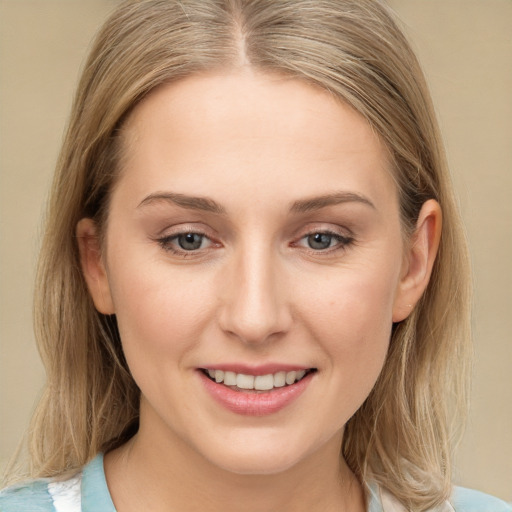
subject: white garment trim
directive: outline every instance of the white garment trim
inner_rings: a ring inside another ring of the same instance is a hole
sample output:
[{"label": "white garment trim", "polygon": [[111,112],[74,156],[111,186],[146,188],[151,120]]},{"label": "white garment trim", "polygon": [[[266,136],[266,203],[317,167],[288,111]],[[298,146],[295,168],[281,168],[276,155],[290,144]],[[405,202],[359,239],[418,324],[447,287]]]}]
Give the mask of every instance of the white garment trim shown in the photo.
[{"label": "white garment trim", "polygon": [[82,475],[80,472],[79,474],[67,480],[51,482],[48,485],[48,492],[52,498],[54,507],[56,512],[81,512],[81,487]]}]

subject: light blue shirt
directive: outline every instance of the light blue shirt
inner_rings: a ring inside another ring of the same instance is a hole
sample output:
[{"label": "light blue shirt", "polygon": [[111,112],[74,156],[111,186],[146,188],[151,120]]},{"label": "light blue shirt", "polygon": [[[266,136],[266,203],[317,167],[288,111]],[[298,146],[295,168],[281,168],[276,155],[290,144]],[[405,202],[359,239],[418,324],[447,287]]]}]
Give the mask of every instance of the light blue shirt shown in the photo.
[{"label": "light blue shirt", "polygon": [[[51,479],[44,479],[36,480],[24,485],[20,485],[8,488],[0,492],[0,512],[116,512],[114,505],[107,486],[103,466],[103,457],[100,453],[76,476],[63,482],[58,482]],[[499,499],[477,491],[456,487],[450,500],[441,507],[434,512],[512,512],[512,507]],[[368,488],[368,512],[398,512],[407,511],[394,498],[376,485],[369,483]]]}]

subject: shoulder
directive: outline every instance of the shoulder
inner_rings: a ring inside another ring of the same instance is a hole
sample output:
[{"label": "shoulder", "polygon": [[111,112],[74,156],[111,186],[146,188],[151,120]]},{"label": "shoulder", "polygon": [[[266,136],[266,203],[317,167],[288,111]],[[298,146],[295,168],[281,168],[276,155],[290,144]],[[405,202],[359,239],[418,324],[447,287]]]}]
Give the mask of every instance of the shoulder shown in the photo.
[{"label": "shoulder", "polygon": [[[512,512],[512,506],[499,499],[481,492],[459,487],[454,487],[450,499],[433,509],[429,509],[429,512]],[[368,512],[407,512],[407,508],[397,500],[397,498],[384,488],[374,483],[367,485],[368,493]]]},{"label": "shoulder", "polygon": [[103,455],[100,453],[93,459],[78,473],[66,480],[48,479],[40,479],[13,486],[0,491],[0,512],[104,512],[116,512],[107,487],[103,466]]},{"label": "shoulder", "polygon": [[42,479],[36,480],[23,484],[10,487],[0,492],[0,512],[54,512],[57,510],[60,512],[81,512],[81,474],[78,474],[68,480],[60,481],[48,479]]},{"label": "shoulder", "polygon": [[512,512],[512,506],[499,499],[484,493],[477,491],[460,487],[455,487],[450,501],[455,511],[456,512]]},{"label": "shoulder", "polygon": [[13,486],[0,491],[0,512],[54,512],[53,500],[49,492],[47,480],[38,480],[29,483]]}]

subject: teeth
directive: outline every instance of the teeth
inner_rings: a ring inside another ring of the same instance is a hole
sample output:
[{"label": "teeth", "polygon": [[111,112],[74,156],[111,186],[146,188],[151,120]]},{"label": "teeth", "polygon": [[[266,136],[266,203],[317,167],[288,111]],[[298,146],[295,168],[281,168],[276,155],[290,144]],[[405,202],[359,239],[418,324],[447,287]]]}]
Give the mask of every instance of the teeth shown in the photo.
[{"label": "teeth", "polygon": [[274,387],[281,387],[285,386],[286,382],[286,372],[282,371],[275,374],[274,375]]},{"label": "teeth", "polygon": [[233,386],[237,385],[237,377],[236,373],[228,371],[227,370],[224,374],[224,384],[228,386]]},{"label": "teeth", "polygon": [[236,377],[236,386],[241,389],[254,389],[254,380],[255,380],[254,376],[247,375],[241,374],[237,374]]},{"label": "teeth", "polygon": [[254,382],[254,389],[259,390],[269,390],[273,389],[274,385],[274,376],[271,374],[267,374],[269,375],[257,376],[255,377]]},{"label": "teeth", "polygon": [[306,370],[294,371],[287,372],[281,371],[274,374],[269,374],[257,376],[243,374],[239,374],[230,371],[214,370],[206,370],[209,376],[218,383],[222,383],[227,386],[235,386],[241,389],[250,390],[266,391],[292,384],[302,379],[306,374]]},{"label": "teeth", "polygon": [[296,378],[296,371],[291,371],[286,374],[286,384],[290,385],[294,383]]}]

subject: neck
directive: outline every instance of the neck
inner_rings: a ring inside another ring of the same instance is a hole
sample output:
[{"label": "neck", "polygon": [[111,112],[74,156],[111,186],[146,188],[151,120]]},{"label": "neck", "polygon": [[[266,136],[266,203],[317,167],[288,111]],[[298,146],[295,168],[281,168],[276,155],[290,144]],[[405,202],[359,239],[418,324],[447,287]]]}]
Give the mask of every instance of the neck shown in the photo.
[{"label": "neck", "polygon": [[139,432],[131,441],[105,456],[105,468],[108,485],[118,512],[130,512],[143,509],[159,512],[181,511],[224,512],[267,512],[274,509],[283,512],[327,512],[352,511],[363,512],[365,508],[362,487],[339,454],[341,445],[341,435],[328,441],[323,447],[286,470],[273,474],[239,474],[217,467],[188,446],[168,438],[155,442],[156,432],[146,432],[141,424]]}]

